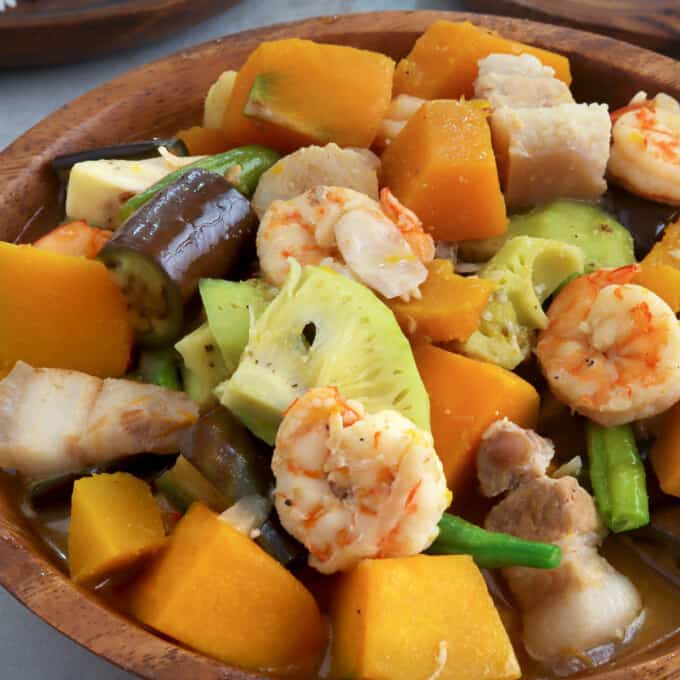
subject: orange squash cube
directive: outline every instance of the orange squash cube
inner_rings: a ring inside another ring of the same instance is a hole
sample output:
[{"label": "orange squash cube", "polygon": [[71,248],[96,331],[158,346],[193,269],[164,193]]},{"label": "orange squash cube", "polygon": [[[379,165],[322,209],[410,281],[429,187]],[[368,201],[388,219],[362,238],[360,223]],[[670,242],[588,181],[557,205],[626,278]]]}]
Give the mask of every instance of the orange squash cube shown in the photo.
[{"label": "orange squash cube", "polygon": [[224,134],[221,129],[215,129],[197,126],[178,131],[176,137],[182,141],[186,146],[190,156],[203,155],[213,155],[227,151],[229,147],[225,139]]},{"label": "orange squash cube", "polygon": [[463,277],[454,273],[452,263],[448,260],[436,260],[428,264],[428,279],[420,286],[421,298],[404,302],[399,299],[388,300],[387,303],[394,313],[403,330],[413,338],[429,338],[434,342],[465,341],[478,327],[481,315],[494,288],[494,284],[490,281],[474,277]]},{"label": "orange squash cube", "polygon": [[657,242],[642,261],[640,269],[633,282],[648,288],[665,300],[675,313],[680,312],[680,259],[678,255],[680,251],[680,218],[665,228],[661,241]]},{"label": "orange squash cube", "polygon": [[352,678],[407,680],[511,680],[521,677],[520,669],[513,649],[482,575],[469,555],[430,556],[419,555],[412,557],[362,561],[354,570],[341,576],[334,594],[332,610],[333,636],[331,677],[337,680]]},{"label": "orange squash cube", "polygon": [[320,659],[325,640],[325,631],[315,599],[295,577],[250,539],[242,534],[201,503],[195,503],[177,525],[165,549],[133,584],[124,597],[131,615],[147,625],[197,650],[228,663],[251,669],[303,677],[313,674]]},{"label": "orange squash cube", "polygon": [[680,267],[676,267],[665,264],[651,264],[644,259],[639,270],[634,279],[633,283],[640,285],[649,289],[664,300],[676,314],[680,311]]},{"label": "orange squash cube", "polygon": [[669,495],[680,497],[680,403],[677,404],[665,415],[661,434],[653,445],[650,456],[652,464],[662,490]]},{"label": "orange squash cube", "polygon": [[439,100],[423,104],[383,154],[381,183],[386,186],[431,229],[434,237],[443,240],[481,239],[501,235],[507,229],[507,218],[487,120],[488,108],[481,102]]},{"label": "orange squash cube", "polygon": [[20,246],[0,241],[0,374],[5,375],[19,359],[36,367],[78,370],[104,378],[121,376],[127,368],[132,344],[132,332],[125,299],[101,262],[77,256],[63,255],[26,245]]},{"label": "orange squash cube", "polygon": [[395,72],[394,86],[395,94],[407,94],[427,99],[473,97],[473,85],[478,73],[477,61],[493,53],[520,55],[524,53],[533,55],[545,65],[554,69],[556,77],[569,85],[571,81],[569,61],[562,55],[504,38],[493,31],[465,22],[453,22],[441,20],[434,23],[418,39],[408,56],[400,61]]},{"label": "orange squash cube", "polygon": [[160,507],[152,495],[148,484],[130,474],[120,472],[112,474],[100,474],[79,479],[75,482],[72,499],[68,544],[69,565],[71,577],[78,584],[94,585],[115,574],[138,563],[160,549],[165,541],[165,533]]},{"label": "orange squash cube", "polygon": [[496,365],[468,358],[431,345],[419,344],[414,347],[414,357],[430,399],[432,432],[436,450],[442,461],[449,488],[453,493],[454,507],[464,501],[476,487],[476,451],[485,430],[496,420],[506,417],[522,427],[533,428],[537,424],[540,400],[538,394],[532,385],[513,373]]},{"label": "orange squash cube", "polygon": [[[344,46],[321,44],[306,40],[288,39],[261,43],[239,72],[224,115],[223,128],[228,146],[260,144],[285,152],[307,145],[334,142],[341,146],[370,147],[391,100],[394,62],[386,55]],[[246,106],[250,115],[245,115]]]}]

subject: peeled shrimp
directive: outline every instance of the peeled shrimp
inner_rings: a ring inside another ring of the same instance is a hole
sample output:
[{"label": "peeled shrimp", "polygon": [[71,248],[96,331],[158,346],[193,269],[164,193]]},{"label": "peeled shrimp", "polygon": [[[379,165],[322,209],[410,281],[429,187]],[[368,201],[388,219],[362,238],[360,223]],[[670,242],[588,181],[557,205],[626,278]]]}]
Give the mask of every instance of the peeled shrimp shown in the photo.
[{"label": "peeled shrimp", "polygon": [[630,283],[638,268],[631,265],[612,270],[599,270],[575,280],[562,290],[548,310],[549,326],[540,334],[536,353],[552,390],[557,397],[576,411],[605,426],[613,426],[653,416],[667,409],[680,399],[680,327],[674,313],[663,300],[647,289]]},{"label": "peeled shrimp", "polygon": [[419,296],[418,286],[427,278],[426,263],[434,259],[434,243],[432,237],[424,231],[418,217],[398,202],[388,189],[382,189],[380,204],[362,193],[340,187],[318,186],[288,201],[274,201],[263,217],[257,234],[257,251],[263,276],[274,285],[282,285],[290,269],[289,258],[293,258],[303,265],[328,265],[359,280],[387,298]]},{"label": "peeled shrimp", "polygon": [[646,93],[640,91],[624,109],[614,112],[613,141],[608,167],[609,176],[630,191],[643,197],[673,205],[680,205],[680,103],[668,95],[659,94],[652,100],[647,99]]},{"label": "peeled shrimp", "polygon": [[360,402],[343,399],[335,387],[312,388],[290,406],[278,430],[272,466],[276,481],[274,496],[279,517],[286,530],[306,545],[310,553],[309,564],[325,574],[350,569],[363,558],[394,557],[416,554],[428,548],[438,535],[438,522],[451,500],[441,463],[434,449],[431,435],[394,411],[387,410],[368,415]]},{"label": "peeled shrimp", "polygon": [[338,186],[353,189],[374,199],[378,199],[378,178],[377,173],[380,166],[380,159],[367,149],[357,149],[341,148],[333,143],[322,146],[310,146],[302,148],[278,161],[261,176],[250,203],[260,219],[275,200],[288,200],[315,186],[324,185]]}]

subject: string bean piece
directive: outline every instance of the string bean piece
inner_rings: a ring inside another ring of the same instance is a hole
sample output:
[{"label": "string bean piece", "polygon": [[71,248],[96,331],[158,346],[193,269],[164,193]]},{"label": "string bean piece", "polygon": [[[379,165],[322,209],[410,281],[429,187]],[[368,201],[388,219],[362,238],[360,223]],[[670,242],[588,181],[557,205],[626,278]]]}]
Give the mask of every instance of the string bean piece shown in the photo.
[{"label": "string bean piece", "polygon": [[232,182],[233,186],[246,196],[250,196],[255,189],[262,173],[268,169],[281,158],[277,152],[262,146],[250,145],[251,146],[238,147],[223,153],[206,157],[178,169],[167,175],[147,189],[129,199],[121,208],[119,218],[121,225],[132,214],[159,192],[168,187],[189,171],[199,168],[225,176],[236,166],[240,166],[240,171],[236,173]]},{"label": "string bean piece", "polygon": [[608,528],[615,533],[636,529],[649,523],[649,507],[644,466],[639,456],[632,428],[629,424],[607,428],[589,421],[586,432],[588,452],[590,463],[590,478],[599,512]]},{"label": "string bean piece", "polygon": [[439,523],[440,534],[428,551],[432,554],[470,554],[479,566],[485,568],[496,568],[520,566],[544,569],[552,569],[558,567],[561,561],[561,549],[556,545],[526,540],[504,533],[488,531],[451,514],[445,513]]},{"label": "string bean piece", "polygon": [[157,350],[146,350],[141,353],[139,363],[139,375],[144,382],[154,384],[167,389],[177,390],[181,390],[177,358],[174,349],[170,348],[164,348]]}]

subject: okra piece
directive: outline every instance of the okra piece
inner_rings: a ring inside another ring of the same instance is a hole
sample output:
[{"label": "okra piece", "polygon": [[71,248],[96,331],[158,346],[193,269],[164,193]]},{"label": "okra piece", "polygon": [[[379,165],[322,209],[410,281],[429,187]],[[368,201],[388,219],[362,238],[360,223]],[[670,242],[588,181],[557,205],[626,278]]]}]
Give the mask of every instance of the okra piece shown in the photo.
[{"label": "okra piece", "polygon": [[638,452],[632,428],[629,424],[608,428],[589,421],[586,430],[587,444],[590,466],[590,478],[598,510],[607,527],[615,533],[636,529],[649,523],[649,504],[646,483],[645,469]]},{"label": "okra piece", "polygon": [[174,183],[187,173],[197,169],[202,169],[219,174],[228,179],[233,186],[246,196],[250,196],[254,190],[261,175],[280,159],[280,154],[268,148],[256,145],[235,148],[226,152],[200,159],[169,174],[144,191],[129,199],[121,208],[119,219],[121,224],[158,193]]},{"label": "okra piece", "polygon": [[488,531],[451,514],[445,513],[439,523],[439,535],[428,551],[433,554],[467,554],[472,556],[478,566],[485,568],[498,568],[519,566],[543,569],[552,569],[558,567],[561,561],[561,549],[555,545],[522,539],[509,534]]}]

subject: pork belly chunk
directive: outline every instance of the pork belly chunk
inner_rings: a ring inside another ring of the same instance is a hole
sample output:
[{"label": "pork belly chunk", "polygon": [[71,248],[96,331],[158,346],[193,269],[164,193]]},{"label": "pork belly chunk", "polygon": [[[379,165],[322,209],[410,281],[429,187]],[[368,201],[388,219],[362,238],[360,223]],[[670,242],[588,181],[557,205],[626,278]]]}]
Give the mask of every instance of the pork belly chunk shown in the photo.
[{"label": "pork belly chunk", "polygon": [[478,61],[479,72],[474,84],[475,97],[488,101],[493,109],[504,107],[550,107],[574,101],[568,86],[562,81],[554,77],[554,70],[543,65],[536,57],[527,54],[519,55],[493,54]]},{"label": "pork belly chunk", "polygon": [[607,105],[565,103],[553,107],[531,108],[512,108],[504,106],[495,110],[491,116],[491,128],[506,202],[510,210],[525,208],[560,198],[594,200],[600,197],[607,187],[604,177],[609,156],[611,124]]},{"label": "pork belly chunk", "polygon": [[551,441],[540,436],[533,431],[521,428],[506,418],[492,424],[485,432],[477,454],[477,470],[482,494],[487,497],[493,497],[538,478],[543,477],[554,454],[554,448]]}]

